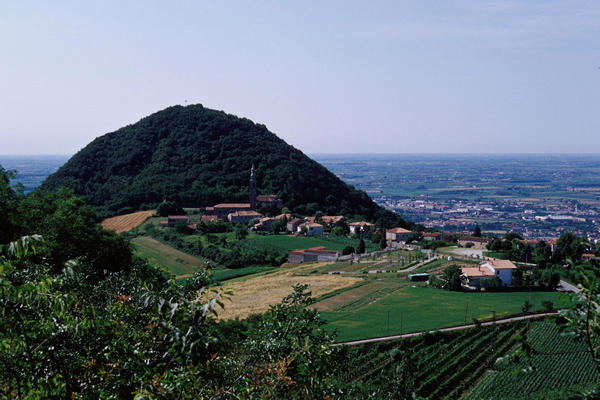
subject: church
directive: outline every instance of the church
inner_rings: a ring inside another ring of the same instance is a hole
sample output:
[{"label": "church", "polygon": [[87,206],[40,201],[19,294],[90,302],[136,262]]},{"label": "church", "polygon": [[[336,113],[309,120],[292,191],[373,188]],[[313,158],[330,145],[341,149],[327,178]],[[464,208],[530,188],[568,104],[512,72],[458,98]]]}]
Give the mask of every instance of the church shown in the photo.
[{"label": "church", "polygon": [[205,212],[205,216],[214,216],[218,220],[223,221],[227,220],[234,223],[246,222],[253,219],[262,217],[264,216],[256,211],[257,205],[264,206],[274,205],[281,207],[282,203],[277,195],[257,195],[256,172],[253,164],[250,171],[249,196],[249,203],[221,203],[210,207],[206,207]]}]

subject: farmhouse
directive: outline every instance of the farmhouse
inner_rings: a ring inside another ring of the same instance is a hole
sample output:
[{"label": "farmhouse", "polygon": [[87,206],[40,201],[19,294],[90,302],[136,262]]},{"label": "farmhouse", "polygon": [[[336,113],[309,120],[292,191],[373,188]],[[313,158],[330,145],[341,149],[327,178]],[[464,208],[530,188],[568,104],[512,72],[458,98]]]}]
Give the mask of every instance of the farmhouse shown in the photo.
[{"label": "farmhouse", "polygon": [[487,244],[491,243],[491,239],[482,237],[466,236],[462,235],[458,240],[458,245],[464,247],[469,247],[469,243],[472,244],[471,248],[481,250],[486,249]]},{"label": "farmhouse", "polygon": [[160,225],[163,227],[173,227],[180,223],[187,224],[189,223],[189,216],[185,215],[169,215],[167,220],[160,221]]},{"label": "farmhouse", "polygon": [[427,241],[442,240],[442,234],[438,232],[432,232],[434,233],[426,232],[424,233],[423,234],[423,239]]},{"label": "farmhouse", "polygon": [[287,231],[293,233],[297,232],[300,225],[304,223],[304,222],[302,219],[296,218],[289,221],[288,220],[287,227]]},{"label": "farmhouse", "polygon": [[229,214],[234,213],[241,211],[252,211],[250,203],[221,203],[211,207],[206,207],[205,211],[205,215],[212,215],[216,216],[218,220],[223,220],[227,219]]},{"label": "farmhouse", "polygon": [[324,231],[324,229],[323,225],[316,223],[307,222],[298,226],[297,231],[300,232],[304,226],[306,229],[306,236],[322,236]]},{"label": "farmhouse", "polygon": [[264,218],[260,218],[258,222],[254,225],[254,229],[261,230],[270,231],[272,227],[273,222],[274,222],[279,218],[265,217]]},{"label": "farmhouse", "polygon": [[256,201],[258,205],[265,206],[274,206],[281,207],[282,205],[282,201],[277,197],[279,196],[275,195],[271,194],[272,195],[257,195],[256,197]]},{"label": "farmhouse", "polygon": [[245,223],[249,221],[254,219],[258,219],[264,217],[264,215],[252,210],[243,210],[230,213],[227,216],[228,221],[232,223]]},{"label": "farmhouse", "polygon": [[511,286],[513,273],[518,268],[509,260],[494,259],[482,263],[477,267],[467,267],[461,268],[463,274],[467,279],[470,286],[478,288],[484,287],[483,280],[496,276],[499,278],[504,286]]},{"label": "farmhouse", "polygon": [[[321,219],[322,223],[330,225],[333,225],[343,220],[345,216],[322,216]],[[306,220],[311,223],[315,223],[317,218],[318,217],[312,216],[311,217],[307,217]]]},{"label": "farmhouse", "polygon": [[353,234],[358,234],[360,233],[369,231],[374,225],[371,223],[362,221],[360,222],[354,222],[347,224],[349,225],[350,233]]},{"label": "farmhouse", "polygon": [[387,241],[396,242],[403,242],[407,240],[412,234],[412,231],[402,228],[398,227],[398,228],[387,229],[386,232],[386,239]]},{"label": "farmhouse", "polygon": [[320,261],[338,261],[339,253],[335,251],[325,250],[324,246],[313,247],[313,248],[297,250],[293,250],[288,252],[288,262],[291,263],[315,262]]}]

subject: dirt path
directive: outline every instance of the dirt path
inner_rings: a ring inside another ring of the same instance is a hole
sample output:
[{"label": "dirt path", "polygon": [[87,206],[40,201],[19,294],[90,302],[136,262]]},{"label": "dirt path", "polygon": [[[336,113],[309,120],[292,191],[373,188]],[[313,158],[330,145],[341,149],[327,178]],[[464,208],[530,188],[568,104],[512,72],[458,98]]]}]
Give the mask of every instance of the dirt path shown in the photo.
[{"label": "dirt path", "polygon": [[[351,346],[369,343],[399,339],[404,338],[408,338],[421,335],[425,333],[437,331],[444,332],[449,332],[474,328],[476,324],[466,324],[468,325],[463,325],[427,331],[415,332],[406,334],[381,337],[338,343],[334,345],[347,345]],[[495,324],[502,324],[510,322],[517,321],[543,318],[558,314],[555,312],[550,313],[546,313],[527,315],[523,316],[500,319],[493,321],[482,322],[480,326],[489,326]]]}]

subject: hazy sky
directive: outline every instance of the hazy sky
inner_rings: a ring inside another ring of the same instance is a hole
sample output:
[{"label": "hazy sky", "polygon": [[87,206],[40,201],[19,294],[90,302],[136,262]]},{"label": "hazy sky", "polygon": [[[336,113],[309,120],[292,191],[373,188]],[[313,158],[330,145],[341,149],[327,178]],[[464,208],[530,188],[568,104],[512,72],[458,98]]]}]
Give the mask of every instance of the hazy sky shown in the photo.
[{"label": "hazy sky", "polygon": [[0,154],[39,153],[74,153],[95,138],[173,104],[199,103],[262,123],[282,138],[307,153],[512,152],[600,152],[600,2],[596,1],[325,1],[161,1],[69,1],[3,1],[0,5]]}]

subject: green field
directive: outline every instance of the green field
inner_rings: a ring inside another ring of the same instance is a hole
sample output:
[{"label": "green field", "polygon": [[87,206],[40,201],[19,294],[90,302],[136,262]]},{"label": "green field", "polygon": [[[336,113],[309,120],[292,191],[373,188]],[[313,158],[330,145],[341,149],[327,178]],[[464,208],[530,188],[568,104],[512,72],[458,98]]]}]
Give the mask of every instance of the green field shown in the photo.
[{"label": "green field", "polygon": [[[266,235],[250,234],[246,240],[278,247],[286,251],[320,246],[324,246],[328,250],[338,251],[340,252],[347,246],[358,247],[359,239],[352,239],[344,237],[329,237],[325,238],[317,237],[310,237],[283,235]],[[372,251],[378,249],[377,246],[369,241],[365,241],[367,251]]]},{"label": "green field", "polygon": [[137,254],[145,258],[153,265],[167,270],[174,274],[176,277],[180,277],[192,274],[205,264],[203,259],[177,250],[168,245],[146,236],[132,238]]},{"label": "green field", "polygon": [[[351,340],[436,329],[472,322],[473,318],[482,319],[492,318],[494,310],[497,317],[520,313],[523,303],[527,300],[534,304],[533,310],[542,310],[542,300],[550,300],[555,304],[559,303],[560,292],[456,292],[410,285],[405,283],[401,289],[353,311],[323,311],[322,316],[328,321],[327,328],[338,332],[338,341],[342,342]],[[349,291],[341,294],[347,296]]]}]

